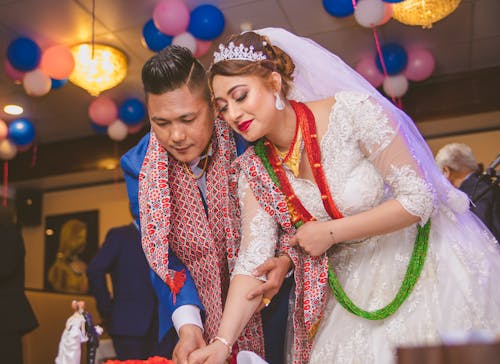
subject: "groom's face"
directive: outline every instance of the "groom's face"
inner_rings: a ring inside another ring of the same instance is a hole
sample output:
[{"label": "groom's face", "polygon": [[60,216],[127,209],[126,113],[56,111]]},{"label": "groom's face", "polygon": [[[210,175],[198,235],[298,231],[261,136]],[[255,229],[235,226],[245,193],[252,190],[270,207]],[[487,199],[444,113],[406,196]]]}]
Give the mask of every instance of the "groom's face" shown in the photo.
[{"label": "groom's face", "polygon": [[177,160],[188,163],[194,160],[201,155],[206,148],[212,136],[214,119],[210,106],[204,97],[202,92],[191,92],[187,86],[183,86],[175,90],[158,95],[152,94],[147,94],[147,106],[152,128],[162,146]]}]

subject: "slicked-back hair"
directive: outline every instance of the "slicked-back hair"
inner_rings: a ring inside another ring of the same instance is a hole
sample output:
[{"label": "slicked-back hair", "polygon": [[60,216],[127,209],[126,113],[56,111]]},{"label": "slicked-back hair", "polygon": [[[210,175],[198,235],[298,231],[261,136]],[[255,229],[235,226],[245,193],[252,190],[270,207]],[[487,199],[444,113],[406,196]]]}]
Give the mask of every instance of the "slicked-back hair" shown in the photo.
[{"label": "slicked-back hair", "polygon": [[144,65],[142,69],[142,79],[146,97],[150,94],[160,95],[167,92],[173,91],[185,85],[187,86],[192,93],[201,92],[204,98],[210,103],[211,99],[207,79],[206,71],[200,62],[196,59],[188,48],[174,45],[167,47],[149,59]]}]

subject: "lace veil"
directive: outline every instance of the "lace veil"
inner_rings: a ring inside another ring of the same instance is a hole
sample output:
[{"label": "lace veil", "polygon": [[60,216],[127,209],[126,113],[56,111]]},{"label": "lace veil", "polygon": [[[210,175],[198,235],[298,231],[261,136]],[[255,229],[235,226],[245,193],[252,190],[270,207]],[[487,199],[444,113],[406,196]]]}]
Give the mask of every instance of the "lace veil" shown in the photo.
[{"label": "lace veil", "polygon": [[462,213],[468,209],[469,203],[467,196],[460,191],[454,188],[444,176],[435,163],[433,155],[411,118],[403,111],[393,104],[373,87],[370,83],[346,64],[337,56],[310,39],[297,36],[281,28],[264,28],[254,32],[268,37],[272,44],[278,46],[291,57],[295,65],[293,76],[294,81],[288,97],[300,101],[312,101],[332,96],[336,93],[343,90],[361,92],[369,95],[385,108],[400,125],[400,130],[406,141],[414,159],[418,164],[427,181],[432,185],[439,204],[446,206],[455,212]]}]

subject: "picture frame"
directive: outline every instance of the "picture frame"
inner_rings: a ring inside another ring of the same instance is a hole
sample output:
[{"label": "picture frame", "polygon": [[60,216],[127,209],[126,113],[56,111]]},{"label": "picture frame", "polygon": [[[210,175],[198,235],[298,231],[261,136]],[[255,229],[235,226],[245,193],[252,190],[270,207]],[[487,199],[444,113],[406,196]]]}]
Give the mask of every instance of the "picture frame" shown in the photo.
[{"label": "picture frame", "polygon": [[75,294],[89,294],[89,290],[86,269],[88,264],[98,251],[98,232],[99,210],[91,210],[55,215],[45,216],[44,290],[48,291]]}]

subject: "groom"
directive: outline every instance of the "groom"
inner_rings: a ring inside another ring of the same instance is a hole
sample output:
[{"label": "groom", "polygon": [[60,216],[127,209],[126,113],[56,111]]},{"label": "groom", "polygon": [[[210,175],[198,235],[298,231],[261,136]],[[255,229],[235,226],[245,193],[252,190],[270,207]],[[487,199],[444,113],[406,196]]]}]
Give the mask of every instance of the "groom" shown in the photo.
[{"label": "groom", "polygon": [[[229,168],[236,155],[236,147],[230,130],[224,122],[214,118],[207,78],[203,67],[186,48],[171,45],[148,60],[141,71],[152,131],[122,157],[121,161],[133,213],[141,228],[143,248],[151,268],[151,276],[159,301],[160,341],[166,336],[173,341],[178,340],[173,353],[174,362],[184,363],[191,352],[200,347],[217,334],[229,282],[228,254],[232,254],[227,245],[237,206],[232,203],[229,187]],[[286,325],[288,295],[291,282],[289,278],[279,294],[273,298],[271,306],[263,311],[263,326],[267,360],[271,363],[283,363],[284,340]],[[289,258],[281,256],[269,263],[268,282],[263,286],[267,291],[266,297],[272,297],[281,284],[291,264]],[[245,333],[250,345],[259,346],[261,339],[257,333]]]}]

